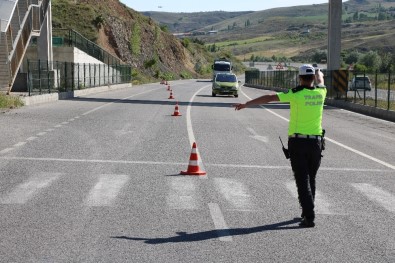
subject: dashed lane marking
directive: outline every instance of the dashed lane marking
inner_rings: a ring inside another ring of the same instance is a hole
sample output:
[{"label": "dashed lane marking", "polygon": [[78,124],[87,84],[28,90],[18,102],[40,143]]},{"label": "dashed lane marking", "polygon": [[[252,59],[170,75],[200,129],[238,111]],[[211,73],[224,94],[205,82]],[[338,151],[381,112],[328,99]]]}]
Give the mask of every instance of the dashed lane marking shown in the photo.
[{"label": "dashed lane marking", "polygon": [[37,137],[33,136],[26,139],[28,141],[33,141],[39,138]]},{"label": "dashed lane marking", "polygon": [[20,142],[16,144],[15,143],[14,147],[20,147],[26,144],[26,142]]},{"label": "dashed lane marking", "polygon": [[15,148],[6,148],[2,150],[1,149],[0,154],[4,154],[9,152],[13,150]]},{"label": "dashed lane marking", "polygon": [[210,203],[208,204],[211,216],[214,223],[215,228],[220,241],[229,242],[233,241],[233,239],[231,235],[228,227],[225,221],[224,217],[220,208],[218,204],[214,203]]}]

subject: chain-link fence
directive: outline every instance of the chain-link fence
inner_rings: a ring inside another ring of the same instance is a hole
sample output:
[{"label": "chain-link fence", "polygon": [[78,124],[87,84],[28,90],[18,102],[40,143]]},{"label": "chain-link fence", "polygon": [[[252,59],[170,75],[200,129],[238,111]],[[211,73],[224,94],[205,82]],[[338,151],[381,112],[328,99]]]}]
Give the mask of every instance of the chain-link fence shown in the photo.
[{"label": "chain-link fence", "polygon": [[29,96],[50,93],[65,92],[95,87],[126,83],[130,83],[132,80],[132,66],[115,64],[115,65],[81,63],[63,62],[58,62],[42,61],[27,61],[28,73],[28,90]]},{"label": "chain-link fence", "polygon": [[[336,99],[374,107],[387,110],[395,110],[395,76],[390,72],[381,73],[377,72],[370,74],[363,72],[339,71],[330,71],[324,70],[325,79],[325,83],[328,89],[328,98]],[[246,70],[245,79],[245,83],[251,86],[281,91],[296,87],[299,84],[298,71],[284,71],[280,70],[272,71],[260,71],[257,69]]]}]

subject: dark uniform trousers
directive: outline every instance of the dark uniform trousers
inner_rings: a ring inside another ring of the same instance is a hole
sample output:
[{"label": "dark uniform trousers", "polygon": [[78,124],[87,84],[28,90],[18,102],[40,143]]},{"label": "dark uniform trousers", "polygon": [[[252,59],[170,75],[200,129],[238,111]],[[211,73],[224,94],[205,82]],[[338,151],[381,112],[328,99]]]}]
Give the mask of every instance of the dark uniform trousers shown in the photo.
[{"label": "dark uniform trousers", "polygon": [[321,139],[303,138],[289,138],[288,145],[292,169],[293,170],[297,188],[300,205],[302,206],[302,213],[308,220],[314,220],[315,216],[314,209],[314,203],[316,184],[316,175],[321,163]]}]

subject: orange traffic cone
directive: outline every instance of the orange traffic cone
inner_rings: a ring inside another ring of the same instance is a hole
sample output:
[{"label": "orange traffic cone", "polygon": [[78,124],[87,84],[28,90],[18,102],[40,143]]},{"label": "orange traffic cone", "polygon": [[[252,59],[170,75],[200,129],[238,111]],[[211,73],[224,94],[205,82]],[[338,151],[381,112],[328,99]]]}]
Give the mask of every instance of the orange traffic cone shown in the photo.
[{"label": "orange traffic cone", "polygon": [[170,91],[170,95],[168,99],[174,99],[172,91]]},{"label": "orange traffic cone", "polygon": [[177,100],[174,112],[172,115],[173,116],[182,116],[180,112],[179,111],[178,102]]},{"label": "orange traffic cone", "polygon": [[171,88],[169,84],[167,87],[168,92],[169,91],[171,91]]},{"label": "orange traffic cone", "polygon": [[180,175],[206,175],[206,172],[199,169],[199,158],[198,156],[196,143],[194,141],[191,153],[188,167],[187,171],[181,171]]}]

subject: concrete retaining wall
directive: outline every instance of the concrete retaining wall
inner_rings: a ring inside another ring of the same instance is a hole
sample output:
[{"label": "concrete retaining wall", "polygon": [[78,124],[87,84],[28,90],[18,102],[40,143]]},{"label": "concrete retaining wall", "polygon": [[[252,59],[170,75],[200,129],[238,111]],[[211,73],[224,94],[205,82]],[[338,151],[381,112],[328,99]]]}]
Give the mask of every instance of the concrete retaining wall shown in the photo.
[{"label": "concrete retaining wall", "polygon": [[25,106],[35,105],[38,104],[50,102],[72,98],[76,97],[81,96],[108,91],[121,89],[130,88],[132,87],[132,84],[120,84],[116,85],[104,86],[99,87],[80,90],[77,90],[69,92],[57,93],[47,94],[32,96],[21,96],[21,100],[23,101]]}]

